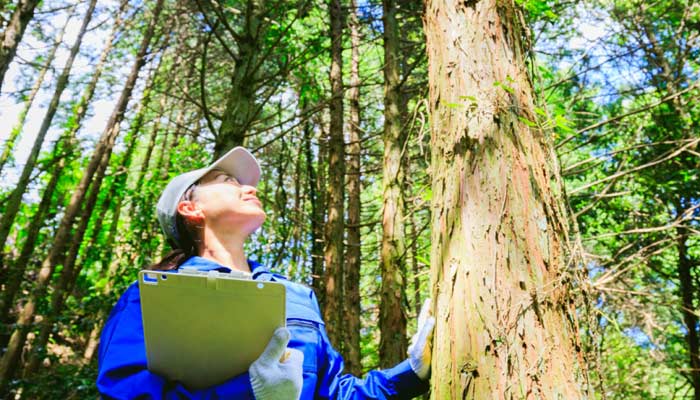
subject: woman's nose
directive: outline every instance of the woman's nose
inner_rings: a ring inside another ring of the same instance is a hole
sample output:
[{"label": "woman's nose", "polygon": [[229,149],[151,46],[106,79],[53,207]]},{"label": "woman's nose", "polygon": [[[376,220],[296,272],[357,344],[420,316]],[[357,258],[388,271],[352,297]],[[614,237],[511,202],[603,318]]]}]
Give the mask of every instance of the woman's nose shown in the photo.
[{"label": "woman's nose", "polygon": [[257,188],[253,186],[247,185],[243,185],[242,188],[243,192],[249,194],[256,194],[257,192]]}]

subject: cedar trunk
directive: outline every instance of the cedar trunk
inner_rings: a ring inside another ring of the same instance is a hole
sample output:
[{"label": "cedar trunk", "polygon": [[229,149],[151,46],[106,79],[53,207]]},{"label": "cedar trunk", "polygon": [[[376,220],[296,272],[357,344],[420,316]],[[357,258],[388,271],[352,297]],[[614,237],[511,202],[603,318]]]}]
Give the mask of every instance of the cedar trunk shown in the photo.
[{"label": "cedar trunk", "polygon": [[57,264],[63,259],[65,248],[68,242],[71,229],[75,219],[79,212],[88,187],[91,183],[99,188],[101,181],[92,181],[104,156],[110,154],[119,132],[119,125],[122,120],[140,70],[146,61],[145,57],[154,34],[156,23],[162,9],[163,0],[158,0],[154,8],[152,17],[142,40],[133,66],[107,125],[98,142],[83,176],[72,194],[56,233],[54,240],[48,255],[43,261],[29,299],[20,312],[16,327],[11,336],[7,349],[0,362],[0,394],[4,394],[7,385],[13,375],[28,333],[33,321],[38,301],[44,295],[50,279]]},{"label": "cedar trunk", "polygon": [[13,128],[8,138],[5,142],[5,146],[0,157],[0,174],[5,165],[10,159],[13,154],[13,150],[19,136],[22,131],[26,117],[38,92],[43,84],[46,74],[51,67],[57,50],[62,43],[66,29],[71,22],[72,14],[66,20],[66,22],[59,33],[58,33],[42,67],[33,85],[31,90],[24,103],[24,106],[19,115],[18,121]]},{"label": "cedar trunk", "polygon": [[67,157],[72,159],[75,143],[76,135],[86,114],[88,105],[91,101],[100,78],[117,33],[121,26],[123,14],[128,4],[128,0],[121,0],[120,6],[117,12],[115,21],[90,81],[86,87],[77,105],[73,107],[72,114],[69,118],[67,127],[59,141],[55,144],[54,153],[57,157],[60,151],[64,154],[53,169],[51,178],[44,191],[40,205],[30,224],[21,252],[11,268],[3,296],[0,300],[0,321],[4,321],[12,304],[33,251],[40,230],[45,220],[45,214],[48,209],[55,189],[67,163]]},{"label": "cedar trunk", "polygon": [[349,22],[351,41],[351,68],[350,87],[348,91],[349,103],[349,142],[347,146],[347,197],[348,209],[347,213],[348,223],[346,228],[347,240],[344,274],[344,340],[343,345],[346,371],[356,376],[362,376],[360,342],[361,316],[360,295],[361,241],[360,231],[361,213],[361,145],[362,141],[360,123],[360,86],[359,65],[360,27],[357,14],[357,0],[350,0]]},{"label": "cedar trunk", "polygon": [[244,144],[246,134],[257,115],[256,95],[255,91],[258,84],[259,66],[259,57],[261,56],[260,41],[264,38],[263,18],[265,14],[264,3],[259,0],[251,0],[247,1],[245,24],[240,37],[236,42],[238,49],[235,67],[231,79],[230,89],[228,93],[226,105],[222,118],[220,129],[215,139],[214,158],[218,158],[235,146],[240,146]]},{"label": "cedar trunk", "polygon": [[[323,180],[321,176],[317,176],[317,167],[319,172],[318,175],[322,175],[322,158],[324,146],[319,145],[318,152],[318,159],[315,168],[314,163],[315,158],[312,149],[312,133],[313,127],[311,119],[309,117],[304,123],[303,132],[304,154],[306,164],[307,180],[307,187],[311,212],[310,224],[311,242],[312,285],[317,295],[321,306],[325,305],[325,300],[323,286],[323,246],[324,199],[325,185],[322,184]],[[308,100],[302,98],[302,112],[306,115],[308,108]]]},{"label": "cedar trunk", "polygon": [[323,315],[330,340],[333,345],[338,346],[342,345],[340,316],[342,312],[343,302],[342,284],[343,272],[344,198],[345,164],[343,125],[343,93],[342,70],[342,47],[343,13],[341,0],[332,0],[330,4],[331,50],[331,60],[330,79],[332,95],[330,102],[330,124],[328,138],[328,168],[327,203],[328,213],[324,235],[325,240],[324,255],[325,270],[324,275],[325,303],[323,309]]},{"label": "cedar trunk", "polygon": [[33,17],[35,9],[40,0],[19,0],[15,9],[11,15],[10,20],[4,31],[0,35],[0,91],[2,88],[2,82],[11,62],[15,56],[17,48],[23,36],[29,22]]},{"label": "cedar trunk", "polygon": [[[670,134],[683,139],[693,138],[696,134],[686,121],[693,120],[689,114],[689,105],[677,94],[682,90],[679,83],[684,76],[673,71],[683,71],[687,62],[685,57],[676,57],[669,59],[652,25],[644,21],[639,23],[641,29],[649,44],[645,49],[645,54],[653,74],[658,74],[652,79],[658,91],[674,98],[666,104],[670,107],[670,112],[657,117],[656,123],[660,126],[670,126]],[[677,265],[678,277],[681,298],[679,307],[686,329],[685,339],[687,343],[689,370],[689,380],[694,390],[694,400],[700,400],[700,332],[698,326],[698,316],[696,310],[697,287],[693,278],[693,270],[697,265],[688,252],[688,228],[682,225],[676,228]],[[688,198],[694,197],[694,191],[683,188],[677,188],[670,192],[673,206],[677,211],[678,215],[682,215],[689,211]],[[676,161],[674,167],[680,169],[686,168],[691,169],[695,167],[695,162],[685,163]],[[676,61],[673,65],[671,60]]]},{"label": "cedar trunk", "polygon": [[406,263],[406,245],[404,215],[404,202],[402,190],[405,178],[402,158],[406,143],[407,133],[402,129],[401,116],[405,113],[401,111],[400,91],[401,79],[400,75],[398,23],[396,17],[397,6],[393,0],[383,0],[384,44],[384,132],[383,141],[384,145],[383,166],[383,216],[382,223],[383,229],[381,249],[381,269],[382,279],[379,324],[381,335],[379,350],[380,365],[386,368],[394,365],[406,358],[407,341],[406,337],[405,290],[404,276]]},{"label": "cedar trunk", "polygon": [[[85,234],[91,219],[96,219],[93,223],[93,230],[97,235],[101,231],[105,216],[112,202],[112,196],[116,195],[118,202],[121,198],[136,144],[143,122],[145,110],[150,101],[153,76],[147,85],[137,114],[131,125],[127,148],[122,155],[121,164],[116,172],[112,187],[107,189],[108,195],[103,199],[104,211],[93,217],[99,194],[101,185],[92,183],[77,227],[72,235],[72,241],[66,257],[63,261],[63,267],[58,281],[53,287],[49,311],[38,324],[39,328],[39,334],[32,344],[32,351],[23,373],[26,378],[35,372],[46,355],[46,347],[55,323],[63,310],[66,299],[71,292],[76,279],[85,263],[78,262],[78,255],[83,243]],[[99,165],[93,182],[101,182],[104,178],[110,160],[111,152],[106,152]],[[87,242],[86,252],[92,243]],[[152,75],[157,75],[157,69]]]},{"label": "cedar trunk", "polygon": [[585,368],[577,358],[575,341],[578,334],[571,321],[575,321],[567,272],[567,218],[559,183],[557,160],[549,139],[541,130],[528,127],[524,120],[534,120],[532,87],[525,68],[523,17],[514,0],[487,0],[477,1],[427,0],[425,24],[428,52],[432,138],[432,228],[431,278],[436,320],[431,381],[433,399],[504,399],[517,398],[576,399],[584,397],[577,368]]},{"label": "cedar trunk", "polygon": [[688,236],[688,229],[681,225],[677,230],[678,272],[679,283],[681,294],[681,308],[683,317],[683,321],[687,329],[686,336],[688,347],[690,369],[690,381],[694,389],[694,400],[700,400],[700,339],[698,333],[698,315],[692,311],[696,310],[694,298],[697,292],[694,286],[692,273],[693,263],[688,254],[688,248],[687,244]]},{"label": "cedar trunk", "polygon": [[84,18],[79,32],[75,42],[72,46],[68,57],[60,75],[57,80],[57,84],[43,120],[34,142],[28,158],[24,166],[19,180],[16,186],[13,190],[7,203],[5,212],[0,220],[0,257],[1,257],[9,234],[21,205],[21,200],[30,181],[31,175],[37,160],[46,135],[50,127],[58,108],[61,96],[68,84],[73,63],[78,53],[83,37],[92,18],[96,3],[96,0],[92,0]]}]

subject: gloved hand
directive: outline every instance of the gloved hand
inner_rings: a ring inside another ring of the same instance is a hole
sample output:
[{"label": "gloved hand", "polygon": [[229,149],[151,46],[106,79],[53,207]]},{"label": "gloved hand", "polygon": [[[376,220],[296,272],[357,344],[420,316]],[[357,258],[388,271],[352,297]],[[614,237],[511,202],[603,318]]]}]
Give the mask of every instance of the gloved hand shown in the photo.
[{"label": "gloved hand", "polygon": [[250,365],[249,370],[250,381],[256,400],[266,400],[299,399],[303,382],[303,353],[295,349],[290,349],[286,347],[290,339],[290,331],[285,327],[279,327],[274,333],[266,348],[259,358]]},{"label": "gloved hand", "polygon": [[431,347],[433,330],[435,325],[435,319],[430,315],[431,303],[431,299],[427,298],[424,303],[419,314],[418,321],[417,333],[412,337],[410,346],[408,348],[409,362],[412,369],[418,377],[424,380],[428,378],[430,374],[431,360],[431,355],[432,351]]}]

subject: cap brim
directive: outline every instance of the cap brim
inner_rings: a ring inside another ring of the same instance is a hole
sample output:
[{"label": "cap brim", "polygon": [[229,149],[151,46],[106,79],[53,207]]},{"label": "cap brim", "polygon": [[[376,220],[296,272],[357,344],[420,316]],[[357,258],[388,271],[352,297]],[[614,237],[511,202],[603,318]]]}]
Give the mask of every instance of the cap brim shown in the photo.
[{"label": "cap brim", "polygon": [[246,149],[242,147],[235,147],[208,167],[205,173],[215,169],[219,169],[231,175],[237,179],[240,184],[254,186],[258,184],[261,174],[261,170],[257,159]]}]

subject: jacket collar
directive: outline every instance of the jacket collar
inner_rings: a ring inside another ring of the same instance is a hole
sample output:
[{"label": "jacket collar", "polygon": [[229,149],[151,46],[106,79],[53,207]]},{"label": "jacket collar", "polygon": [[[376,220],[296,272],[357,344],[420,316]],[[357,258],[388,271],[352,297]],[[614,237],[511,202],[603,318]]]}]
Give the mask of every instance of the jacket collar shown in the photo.
[{"label": "jacket collar", "polygon": [[[192,256],[181,265],[179,269],[186,267],[193,268],[205,272],[214,270],[225,273],[229,273],[233,270],[214,261],[198,256]],[[248,261],[254,280],[259,275],[266,272],[270,272],[264,266],[252,260],[248,259]]]}]

